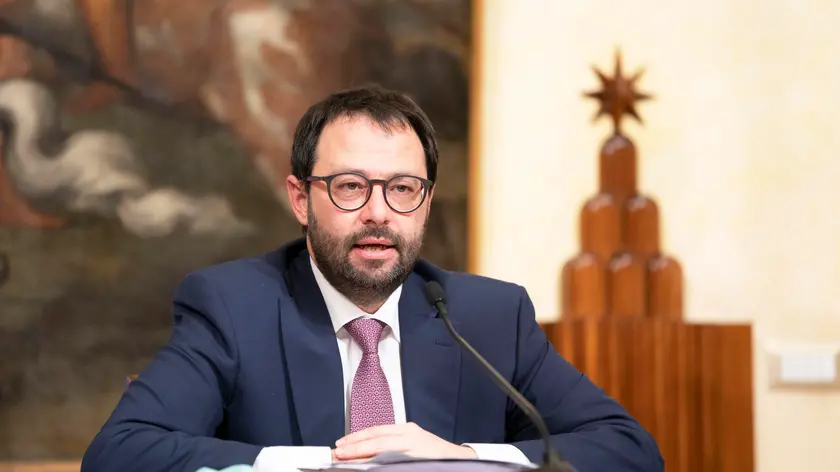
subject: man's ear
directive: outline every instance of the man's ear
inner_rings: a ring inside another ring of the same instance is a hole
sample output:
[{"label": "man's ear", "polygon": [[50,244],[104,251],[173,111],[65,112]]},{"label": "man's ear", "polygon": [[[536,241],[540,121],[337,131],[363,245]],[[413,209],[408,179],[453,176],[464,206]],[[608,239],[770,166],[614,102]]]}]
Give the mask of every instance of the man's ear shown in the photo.
[{"label": "man's ear", "polygon": [[295,215],[299,223],[304,226],[308,225],[308,204],[307,206],[308,195],[305,182],[299,180],[293,175],[289,175],[286,180],[286,185],[290,204]]}]

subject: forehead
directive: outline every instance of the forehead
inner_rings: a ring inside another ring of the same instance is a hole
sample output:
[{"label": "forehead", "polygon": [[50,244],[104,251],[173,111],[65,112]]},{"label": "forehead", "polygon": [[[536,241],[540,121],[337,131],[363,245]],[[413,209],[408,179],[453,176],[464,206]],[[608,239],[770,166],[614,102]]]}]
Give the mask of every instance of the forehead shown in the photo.
[{"label": "forehead", "polygon": [[413,129],[409,126],[396,123],[390,126],[384,126],[364,117],[340,118],[328,124],[322,132],[316,151],[316,161],[313,171],[313,175],[324,175],[349,170],[361,171],[370,177],[383,177],[395,174],[404,173],[426,177],[425,155],[422,144]]}]

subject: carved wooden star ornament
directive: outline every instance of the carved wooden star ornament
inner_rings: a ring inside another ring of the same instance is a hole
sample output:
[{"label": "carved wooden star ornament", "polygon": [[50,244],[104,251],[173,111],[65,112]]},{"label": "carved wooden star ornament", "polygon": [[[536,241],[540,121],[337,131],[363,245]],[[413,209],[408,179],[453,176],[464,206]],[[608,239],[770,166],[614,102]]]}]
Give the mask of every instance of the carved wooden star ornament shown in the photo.
[{"label": "carved wooden star ornament", "polygon": [[597,99],[600,103],[600,108],[592,120],[596,120],[603,115],[611,116],[615,134],[621,134],[621,120],[624,115],[630,115],[641,123],[643,122],[636,109],[635,103],[653,98],[651,95],[637,91],[636,83],[645,71],[641,69],[629,78],[623,75],[621,53],[616,51],[614,77],[608,77],[595,66],[593,68],[601,83],[601,90],[584,93],[586,97]]}]

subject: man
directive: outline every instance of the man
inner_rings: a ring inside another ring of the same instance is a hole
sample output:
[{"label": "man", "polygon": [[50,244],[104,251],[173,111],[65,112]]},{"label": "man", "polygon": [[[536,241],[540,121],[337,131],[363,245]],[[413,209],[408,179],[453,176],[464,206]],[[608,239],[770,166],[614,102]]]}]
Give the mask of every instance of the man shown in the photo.
[{"label": "man", "polygon": [[626,411],[556,353],[535,321],[534,307],[523,287],[478,276],[444,271],[418,259],[434,193],[438,158],[433,129],[424,113],[406,96],[375,87],[336,93],[309,109],[298,125],[292,151],[292,173],[286,185],[297,218],[304,227],[305,237],[261,257],[230,262],[194,272],[184,279],[173,299],[175,324],[171,338],[141,376],[131,383],[113,413],[86,452],[82,472],[127,471],[194,471],[204,466],[220,469],[233,464],[253,464],[259,471],[323,466],[335,461],[364,460],[382,452],[397,451],[420,457],[491,459],[524,464],[541,462],[544,449],[534,426],[451,337],[437,313],[424,297],[424,283],[435,279],[447,293],[449,313],[457,330],[539,409],[553,435],[552,443],[578,471],[662,471],[664,467],[655,441]]}]

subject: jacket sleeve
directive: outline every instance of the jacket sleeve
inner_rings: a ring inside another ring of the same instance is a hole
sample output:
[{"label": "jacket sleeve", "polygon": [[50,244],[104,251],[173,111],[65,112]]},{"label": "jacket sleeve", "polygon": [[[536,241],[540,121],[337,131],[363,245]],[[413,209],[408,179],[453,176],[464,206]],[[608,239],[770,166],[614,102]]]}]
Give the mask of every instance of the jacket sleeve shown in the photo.
[{"label": "jacket sleeve", "polygon": [[[625,409],[557,353],[536,321],[534,307],[525,289],[521,287],[520,306],[518,316],[517,363],[513,383],[539,410],[552,434],[551,441],[555,449],[579,472],[593,472],[603,470],[629,472],[664,472],[664,462],[654,439]],[[518,448],[534,463],[543,463],[544,445],[531,421],[517,408],[513,406],[508,410],[507,433],[509,441]]]},{"label": "jacket sleeve", "polygon": [[224,410],[232,395],[238,370],[237,346],[232,325],[223,300],[202,275],[193,272],[182,281],[176,292],[173,304],[174,326],[170,339],[143,373],[129,385],[110,417],[95,437],[84,455],[81,472],[136,471],[140,472],[175,471],[194,472],[202,467],[219,469],[238,464],[253,464],[262,447],[217,439],[212,436],[223,420]]}]

